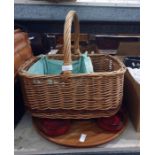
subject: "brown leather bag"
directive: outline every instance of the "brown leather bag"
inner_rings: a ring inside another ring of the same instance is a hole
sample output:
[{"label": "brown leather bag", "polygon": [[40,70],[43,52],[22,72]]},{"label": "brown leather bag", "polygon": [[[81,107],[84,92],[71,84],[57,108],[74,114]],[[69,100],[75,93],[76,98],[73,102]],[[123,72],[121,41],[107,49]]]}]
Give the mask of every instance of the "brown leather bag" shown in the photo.
[{"label": "brown leather bag", "polygon": [[16,77],[18,72],[18,70],[22,64],[33,56],[32,51],[28,37],[28,34],[24,32],[23,32],[19,29],[18,29],[14,31],[14,77]]}]

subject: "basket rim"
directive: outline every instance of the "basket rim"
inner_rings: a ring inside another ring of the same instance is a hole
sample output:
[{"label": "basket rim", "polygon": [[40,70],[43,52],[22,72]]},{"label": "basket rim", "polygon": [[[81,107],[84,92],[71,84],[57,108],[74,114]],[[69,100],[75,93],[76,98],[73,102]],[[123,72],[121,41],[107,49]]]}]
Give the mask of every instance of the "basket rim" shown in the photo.
[{"label": "basket rim", "polygon": [[[98,56],[96,57],[105,56],[111,58],[112,60],[119,64],[120,68],[120,69],[114,71],[108,72],[97,72],[91,73],[87,74],[89,73],[72,74],[71,74],[67,76],[68,78],[71,77],[81,77],[79,76],[87,77],[104,76],[114,76],[118,75],[123,74],[126,72],[126,68],[124,64],[117,58],[107,54],[108,55],[102,54],[89,54],[89,56]],[[43,78],[47,79],[45,78],[56,77],[54,78],[59,77],[64,77],[64,75],[44,75],[40,74],[36,75],[28,73],[27,70],[27,69],[31,64],[40,59],[40,56],[35,56],[37,57],[34,57],[25,62],[19,69],[18,75],[23,76],[29,78]],[[52,57],[57,56],[63,56],[63,54],[55,54],[51,55]]]}]

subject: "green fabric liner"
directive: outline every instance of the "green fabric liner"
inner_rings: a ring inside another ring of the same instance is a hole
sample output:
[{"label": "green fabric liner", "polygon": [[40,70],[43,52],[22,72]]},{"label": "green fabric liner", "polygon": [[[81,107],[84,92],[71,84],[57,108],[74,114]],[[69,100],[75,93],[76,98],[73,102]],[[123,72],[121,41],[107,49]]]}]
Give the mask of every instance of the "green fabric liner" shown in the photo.
[{"label": "green fabric liner", "polygon": [[[28,73],[38,75],[57,75],[61,74],[62,70],[63,62],[62,60],[49,59],[47,56],[43,55],[39,56],[42,57],[28,69]],[[93,67],[90,57],[88,57],[88,53],[86,52],[80,56],[79,60],[76,60],[72,62],[72,64],[73,68],[72,73],[76,74],[81,73],[93,73],[94,71],[93,72]]]}]

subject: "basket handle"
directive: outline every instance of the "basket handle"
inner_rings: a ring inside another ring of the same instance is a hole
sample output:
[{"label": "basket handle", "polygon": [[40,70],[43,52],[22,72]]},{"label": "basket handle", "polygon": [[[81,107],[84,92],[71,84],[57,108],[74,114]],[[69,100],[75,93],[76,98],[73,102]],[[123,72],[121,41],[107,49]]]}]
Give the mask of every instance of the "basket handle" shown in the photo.
[{"label": "basket handle", "polygon": [[75,33],[74,38],[74,54],[78,54],[79,55],[81,54],[79,48],[79,38],[80,30],[78,17],[75,11],[69,11],[69,12],[66,17],[64,28],[64,46],[63,50],[64,54],[64,70],[63,68],[64,73],[69,73],[67,72],[71,73],[72,67],[71,68],[72,63],[71,50],[71,30],[73,21],[74,19],[74,29]]}]

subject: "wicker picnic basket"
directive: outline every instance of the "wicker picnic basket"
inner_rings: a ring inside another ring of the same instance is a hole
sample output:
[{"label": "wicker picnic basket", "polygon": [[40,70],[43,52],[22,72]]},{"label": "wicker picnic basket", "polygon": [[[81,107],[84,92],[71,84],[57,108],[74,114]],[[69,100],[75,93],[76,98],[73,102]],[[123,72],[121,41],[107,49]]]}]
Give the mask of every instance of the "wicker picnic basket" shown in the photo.
[{"label": "wicker picnic basket", "polygon": [[[27,72],[30,66],[40,59],[39,57],[33,57],[22,66],[19,73],[21,80],[23,89],[25,104],[29,111],[31,112],[32,116],[44,118],[59,119],[84,119],[104,117],[109,117],[117,113],[120,108],[122,100],[123,94],[124,74],[126,70],[122,62],[112,56],[100,54],[92,54],[94,55],[89,55],[93,63],[94,73],[88,74],[72,74],[71,71],[65,71],[60,75],[32,75]],[[80,54],[79,47],[79,23],[78,18],[75,11],[70,11],[66,18],[64,29],[64,46],[63,50],[64,54],[59,54],[51,55],[47,56],[52,59],[60,60],[64,60],[64,65],[71,65],[73,60],[78,59]],[[75,41],[74,45],[75,49],[74,54],[71,54],[71,29],[73,20],[74,20],[75,32]]]}]

